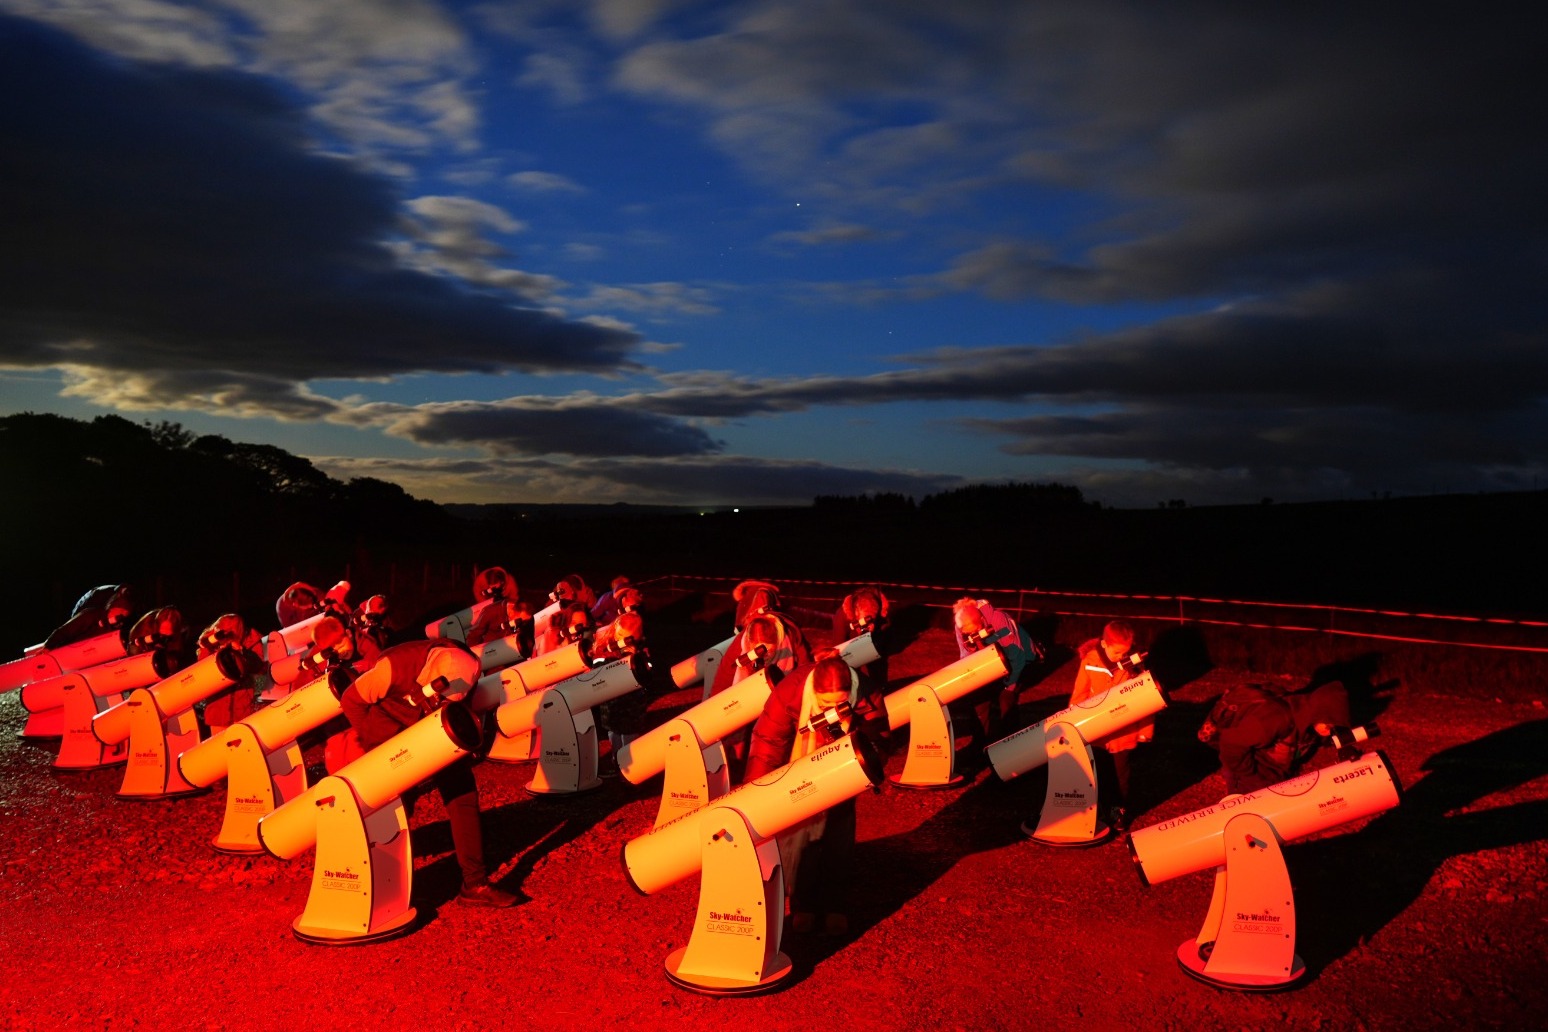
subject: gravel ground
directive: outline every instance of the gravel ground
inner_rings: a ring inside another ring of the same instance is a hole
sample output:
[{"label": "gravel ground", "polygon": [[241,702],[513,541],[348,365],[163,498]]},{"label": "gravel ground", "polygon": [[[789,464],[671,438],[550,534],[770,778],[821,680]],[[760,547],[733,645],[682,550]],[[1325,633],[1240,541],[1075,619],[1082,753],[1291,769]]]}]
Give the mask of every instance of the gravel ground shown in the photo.
[{"label": "gravel ground", "polygon": [[[532,765],[480,765],[488,853],[500,885],[523,896],[519,906],[498,912],[456,905],[457,872],[443,810],[432,792],[413,817],[414,901],[425,921],[412,935],[363,947],[306,946],[289,933],[309,890],[311,854],[290,862],[219,855],[208,846],[224,810],[224,790],[179,800],[128,803],[114,798],[122,772],[54,773],[52,745],[16,739],[24,715],[15,692],[0,697],[0,991],[0,1025],[11,1028],[472,1028],[1019,1029],[1042,1023],[1149,1029],[1312,1029],[1541,1028],[1548,1003],[1543,957],[1548,954],[1548,718],[1542,679],[1475,697],[1439,685],[1387,684],[1356,716],[1380,714],[1383,748],[1406,786],[1401,806],[1371,821],[1287,846],[1307,979],[1292,991],[1257,996],[1216,990],[1184,976],[1173,956],[1204,920],[1213,880],[1204,872],[1145,888],[1121,843],[1081,850],[1047,849],[1023,839],[1017,825],[1042,799],[1038,774],[1003,784],[985,770],[964,788],[937,792],[882,791],[860,797],[856,884],[848,936],[786,935],[794,972],[776,993],[741,999],[710,999],[669,985],[661,963],[690,934],[699,886],[693,878],[647,898],[627,887],[619,860],[622,844],[651,828],[660,786],[612,780],[593,793],[559,799],[527,796]],[[1224,794],[1223,781],[1192,735],[1212,699],[1241,673],[1218,668],[1172,688],[1156,741],[1135,759],[1136,828],[1210,804]],[[896,687],[956,658],[946,631],[927,629],[892,664]],[[1061,706],[1075,669],[1068,658],[1023,695],[1024,716],[1034,720]],[[656,698],[651,709],[663,719],[697,699],[697,689]],[[716,641],[704,627],[684,627],[680,640]],[[322,746],[312,744],[306,760],[318,772]]]}]

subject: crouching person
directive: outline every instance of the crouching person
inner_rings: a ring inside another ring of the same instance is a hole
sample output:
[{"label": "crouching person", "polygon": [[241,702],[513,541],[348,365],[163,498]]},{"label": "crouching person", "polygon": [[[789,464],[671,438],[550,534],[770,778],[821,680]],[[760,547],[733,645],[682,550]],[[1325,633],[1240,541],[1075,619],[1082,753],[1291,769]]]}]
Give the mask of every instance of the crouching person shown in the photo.
[{"label": "crouching person", "polygon": [[[753,728],[745,779],[749,782],[823,747],[831,740],[826,729],[810,727],[814,718],[845,703],[849,709],[842,726],[849,731],[856,707],[874,713],[886,711],[879,689],[828,649],[816,662],[797,668],[778,682]],[[786,886],[790,896],[792,932],[808,933],[821,926],[826,935],[842,935],[848,931],[847,907],[856,834],[856,801],[852,798],[778,835]]]},{"label": "crouching person", "polygon": [[[375,659],[351,668],[356,676],[339,698],[342,709],[364,750],[374,749],[436,709],[445,701],[461,700],[480,676],[480,661],[465,645],[450,639],[437,638],[404,643],[384,649]],[[463,882],[457,901],[470,905],[505,907],[515,904],[516,897],[491,885],[485,863],[478,788],[473,771],[475,758],[469,754],[430,777],[445,806]],[[337,662],[348,665],[354,654],[353,638],[339,620],[327,616],[313,630],[317,651],[331,654]],[[411,810],[415,792],[405,796],[404,803]]]}]

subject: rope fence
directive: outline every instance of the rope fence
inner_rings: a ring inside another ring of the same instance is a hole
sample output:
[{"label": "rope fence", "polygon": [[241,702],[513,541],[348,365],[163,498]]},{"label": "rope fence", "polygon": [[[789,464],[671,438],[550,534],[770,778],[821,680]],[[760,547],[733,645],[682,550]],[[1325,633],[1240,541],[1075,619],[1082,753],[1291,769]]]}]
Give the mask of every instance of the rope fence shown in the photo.
[{"label": "rope fence", "polygon": [[[1433,624],[1470,626],[1495,634],[1513,632],[1528,639],[1547,638],[1548,620],[1424,612],[1311,603],[1289,603],[1198,596],[1058,591],[1030,588],[1001,588],[892,582],[866,582],[885,591],[948,597],[944,604],[921,599],[919,604],[944,609],[960,597],[985,598],[1020,618],[1028,614],[1098,619],[1137,618],[1245,629],[1316,634],[1416,644],[1533,654],[1548,654],[1548,643],[1535,640],[1488,640],[1441,637],[1423,630]],[[746,578],[673,573],[650,579],[646,584],[665,583],[669,590],[693,590],[683,585],[716,586],[727,593]],[[797,579],[778,579],[779,587],[834,589],[832,594],[801,596],[803,601],[837,601],[860,584],[852,581]],[[1249,618],[1251,613],[1282,613],[1287,619],[1281,623]],[[1325,614],[1325,624],[1306,620],[1306,614]],[[1070,608],[1082,599],[1099,605]],[[1245,611],[1233,619],[1230,608]]]}]

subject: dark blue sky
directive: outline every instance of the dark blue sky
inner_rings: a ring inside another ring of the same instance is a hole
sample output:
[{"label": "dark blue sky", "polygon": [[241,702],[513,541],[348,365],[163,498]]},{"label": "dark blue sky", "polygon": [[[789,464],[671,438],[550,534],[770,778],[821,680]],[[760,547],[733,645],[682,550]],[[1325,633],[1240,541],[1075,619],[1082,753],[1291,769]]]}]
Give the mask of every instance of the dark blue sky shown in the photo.
[{"label": "dark blue sky", "polygon": [[1547,484],[1543,84],[1527,27],[1450,8],[1301,5],[609,0],[465,3],[257,0],[201,3],[0,1],[0,411],[111,412],[289,448],[338,477],[377,476],[439,501],[804,502],[819,494],[898,491],[915,496],[973,481],[1059,480],[1109,504],[1243,502],[1525,488]]}]

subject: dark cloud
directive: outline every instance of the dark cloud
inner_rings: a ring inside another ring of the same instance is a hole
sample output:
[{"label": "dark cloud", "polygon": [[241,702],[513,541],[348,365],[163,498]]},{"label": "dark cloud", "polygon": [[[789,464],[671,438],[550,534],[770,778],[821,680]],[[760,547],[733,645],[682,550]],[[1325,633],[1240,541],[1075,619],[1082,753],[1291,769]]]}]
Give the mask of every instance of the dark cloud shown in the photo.
[{"label": "dark cloud", "polygon": [[399,228],[398,200],[388,180],[313,149],[300,108],[264,81],[239,74],[136,65],[113,60],[31,22],[0,18],[0,191],[10,199],[0,239],[0,361],[29,367],[64,364],[124,371],[218,369],[261,378],[374,377],[415,371],[610,370],[625,362],[640,340],[633,332],[525,309],[509,290],[476,290],[456,280],[397,267],[383,242]]},{"label": "dark cloud", "polygon": [[627,501],[656,504],[804,505],[817,496],[892,492],[919,497],[962,485],[962,479],[953,475],[851,468],[804,460],[772,460],[741,456],[697,456],[671,459],[582,457],[574,459],[412,460],[312,457],[315,464],[335,477],[371,476],[404,484],[411,492],[430,497],[445,497],[453,490],[459,498],[483,501],[508,500],[512,498],[598,502]]},{"label": "dark cloud", "polygon": [[697,455],[718,452],[722,445],[696,426],[603,399],[559,401],[528,399],[496,403],[459,403],[423,406],[388,424],[390,432],[426,445],[473,444],[498,455],[653,456],[659,457]]}]

